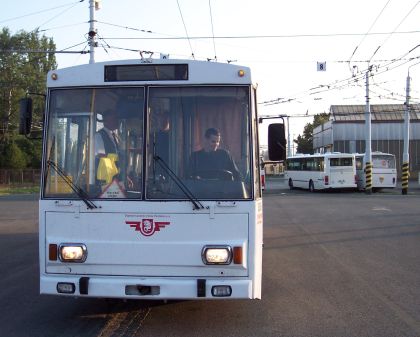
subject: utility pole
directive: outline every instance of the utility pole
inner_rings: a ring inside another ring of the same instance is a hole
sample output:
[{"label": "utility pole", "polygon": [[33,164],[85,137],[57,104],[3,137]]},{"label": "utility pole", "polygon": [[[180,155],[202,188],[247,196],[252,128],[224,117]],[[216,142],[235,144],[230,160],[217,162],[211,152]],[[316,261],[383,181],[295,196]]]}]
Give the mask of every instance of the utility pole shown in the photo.
[{"label": "utility pole", "polygon": [[288,144],[287,155],[288,157],[292,156],[291,150],[290,137],[290,133],[289,120],[289,116],[285,116],[287,117],[287,126],[288,138],[287,142]]},{"label": "utility pole", "polygon": [[370,65],[366,73],[366,97],[365,120],[366,130],[365,151],[365,155],[364,159],[365,163],[365,190],[366,194],[372,194],[372,167],[371,140],[371,117],[369,97],[369,78],[371,70],[371,66]]},{"label": "utility pole", "polygon": [[409,70],[408,72],[406,82],[406,100],[405,104],[404,127],[404,149],[403,153],[402,176],[402,195],[406,195],[408,191],[409,164],[409,138],[410,116],[410,110],[409,106],[410,96],[410,81]]},{"label": "utility pole", "polygon": [[97,33],[95,27],[95,10],[99,10],[100,8],[100,0],[89,0],[90,19],[89,22],[90,25],[88,35],[88,43],[90,47],[90,58],[89,63],[91,64],[95,63],[95,47],[97,47],[96,37]]}]

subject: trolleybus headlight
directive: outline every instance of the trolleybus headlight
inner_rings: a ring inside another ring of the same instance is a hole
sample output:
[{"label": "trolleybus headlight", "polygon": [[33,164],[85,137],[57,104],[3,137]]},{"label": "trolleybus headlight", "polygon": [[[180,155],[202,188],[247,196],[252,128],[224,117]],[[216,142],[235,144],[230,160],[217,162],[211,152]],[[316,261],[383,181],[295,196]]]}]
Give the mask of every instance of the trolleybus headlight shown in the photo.
[{"label": "trolleybus headlight", "polygon": [[217,297],[227,297],[231,296],[232,292],[232,289],[230,285],[215,285],[217,286],[213,286],[211,290],[212,296]]},{"label": "trolleybus headlight", "polygon": [[64,293],[71,294],[75,293],[75,284],[73,283],[66,283],[61,282],[57,283],[57,292],[60,293]]},{"label": "trolleybus headlight", "polygon": [[202,260],[204,264],[218,264],[227,265],[231,263],[232,259],[232,250],[230,246],[204,246],[202,252]]},{"label": "trolleybus headlight", "polygon": [[78,262],[80,263],[85,261],[87,257],[87,249],[85,245],[83,244],[61,244],[59,247],[59,259],[63,262]]}]

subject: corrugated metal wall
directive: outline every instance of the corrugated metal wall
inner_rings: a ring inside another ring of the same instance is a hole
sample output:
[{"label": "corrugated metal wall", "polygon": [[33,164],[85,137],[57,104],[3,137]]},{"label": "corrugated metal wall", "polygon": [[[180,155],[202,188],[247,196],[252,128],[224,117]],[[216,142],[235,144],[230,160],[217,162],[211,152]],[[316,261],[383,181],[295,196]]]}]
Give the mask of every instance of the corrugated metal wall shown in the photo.
[{"label": "corrugated metal wall", "polygon": [[[371,123],[371,132],[372,140],[402,140],[404,135],[403,130],[403,123]],[[366,136],[365,124],[361,123],[333,123],[333,128],[334,140],[364,140]],[[410,139],[420,139],[420,123],[410,123]]]}]

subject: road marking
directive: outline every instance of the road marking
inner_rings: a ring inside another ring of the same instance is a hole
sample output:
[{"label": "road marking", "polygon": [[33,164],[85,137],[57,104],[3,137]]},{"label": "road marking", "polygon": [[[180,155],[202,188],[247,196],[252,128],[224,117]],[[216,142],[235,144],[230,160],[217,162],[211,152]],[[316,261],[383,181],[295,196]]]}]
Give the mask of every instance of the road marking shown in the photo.
[{"label": "road marking", "polygon": [[391,209],[384,207],[374,207],[373,206],[372,211],[384,211],[391,212]]}]

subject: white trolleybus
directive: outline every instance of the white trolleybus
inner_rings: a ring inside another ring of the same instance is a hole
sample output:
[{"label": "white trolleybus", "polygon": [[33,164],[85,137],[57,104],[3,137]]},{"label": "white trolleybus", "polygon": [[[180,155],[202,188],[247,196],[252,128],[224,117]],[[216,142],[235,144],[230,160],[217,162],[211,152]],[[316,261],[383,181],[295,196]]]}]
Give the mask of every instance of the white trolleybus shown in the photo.
[{"label": "white trolleybus", "polygon": [[354,154],[334,153],[307,155],[302,154],[287,158],[287,170],[286,175],[290,189],[297,188],[307,189],[312,192],[316,190],[335,189],[356,189],[357,185],[355,179],[356,175],[355,164],[355,158]]},{"label": "white trolleybus", "polygon": [[[172,299],[261,298],[263,216],[259,167],[258,130],[255,89],[251,82],[250,69],[230,64],[194,61],[149,59],[89,64],[51,71],[48,76],[43,142],[42,184],[39,206],[40,293],[57,295],[136,299]],[[31,97],[21,100],[21,133],[30,133]]]},{"label": "white trolleybus", "polygon": [[[395,155],[388,153],[376,152],[372,152],[372,189],[392,188],[396,187],[397,176],[396,161]],[[357,186],[359,190],[364,190],[366,186],[365,159],[365,154],[355,154],[356,162]]]}]

